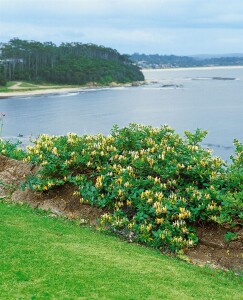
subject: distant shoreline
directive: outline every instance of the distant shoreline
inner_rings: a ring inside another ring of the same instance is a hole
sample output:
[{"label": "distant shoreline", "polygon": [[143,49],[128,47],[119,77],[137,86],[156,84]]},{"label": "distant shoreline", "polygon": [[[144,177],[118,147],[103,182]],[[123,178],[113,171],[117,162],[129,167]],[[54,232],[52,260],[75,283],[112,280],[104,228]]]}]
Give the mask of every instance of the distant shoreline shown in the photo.
[{"label": "distant shoreline", "polygon": [[205,70],[222,69],[242,69],[243,67],[243,66],[206,66],[204,67],[192,67],[184,68],[167,68],[149,69],[142,69],[142,72],[151,71],[175,71],[192,70]]}]

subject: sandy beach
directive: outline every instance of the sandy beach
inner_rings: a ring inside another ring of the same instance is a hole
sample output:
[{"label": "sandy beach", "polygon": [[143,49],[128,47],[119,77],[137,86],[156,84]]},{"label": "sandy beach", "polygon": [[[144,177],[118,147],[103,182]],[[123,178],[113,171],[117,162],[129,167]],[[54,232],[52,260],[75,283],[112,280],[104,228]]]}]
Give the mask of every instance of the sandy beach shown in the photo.
[{"label": "sandy beach", "polygon": [[112,83],[108,86],[86,85],[88,86],[75,87],[55,88],[44,89],[42,88],[34,90],[27,90],[29,91],[23,90],[15,90],[15,87],[12,91],[6,92],[0,92],[0,99],[3,99],[15,97],[24,97],[40,95],[55,94],[63,94],[76,92],[80,92],[91,89],[111,88],[126,87],[137,86],[145,84],[145,82],[134,82],[132,83],[120,84],[116,83]]},{"label": "sandy beach", "polygon": [[77,92],[87,89],[89,87],[82,87],[78,88],[57,88],[45,89],[26,91],[18,91],[4,92],[0,92],[0,99],[10,98],[13,97],[32,96],[38,95],[53,94],[60,94],[64,93]]}]

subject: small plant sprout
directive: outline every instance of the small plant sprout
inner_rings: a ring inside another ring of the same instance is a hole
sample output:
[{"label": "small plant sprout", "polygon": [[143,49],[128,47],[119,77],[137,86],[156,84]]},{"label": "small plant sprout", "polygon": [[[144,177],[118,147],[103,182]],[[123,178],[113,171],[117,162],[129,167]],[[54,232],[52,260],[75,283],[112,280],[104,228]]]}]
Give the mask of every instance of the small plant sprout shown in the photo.
[{"label": "small plant sprout", "polygon": [[229,232],[227,232],[224,236],[226,242],[229,242],[237,239],[238,237],[237,233]]}]

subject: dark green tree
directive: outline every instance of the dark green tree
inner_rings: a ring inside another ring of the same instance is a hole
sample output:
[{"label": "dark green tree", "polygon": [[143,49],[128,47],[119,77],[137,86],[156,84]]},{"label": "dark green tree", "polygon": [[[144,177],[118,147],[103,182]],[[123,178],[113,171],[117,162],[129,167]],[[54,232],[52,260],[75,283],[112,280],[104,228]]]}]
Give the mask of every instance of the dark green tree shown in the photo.
[{"label": "dark green tree", "polygon": [[0,45],[1,55],[1,59],[3,67],[3,72],[5,80],[24,80],[38,82],[48,82],[64,84],[85,84],[89,82],[94,82],[107,84],[113,81],[120,83],[124,83],[134,81],[144,80],[144,77],[139,68],[132,63],[126,55],[119,54],[116,50],[93,44],[71,43],[62,43],[59,47],[51,42],[39,43],[41,42],[22,40],[15,38],[6,43]]}]

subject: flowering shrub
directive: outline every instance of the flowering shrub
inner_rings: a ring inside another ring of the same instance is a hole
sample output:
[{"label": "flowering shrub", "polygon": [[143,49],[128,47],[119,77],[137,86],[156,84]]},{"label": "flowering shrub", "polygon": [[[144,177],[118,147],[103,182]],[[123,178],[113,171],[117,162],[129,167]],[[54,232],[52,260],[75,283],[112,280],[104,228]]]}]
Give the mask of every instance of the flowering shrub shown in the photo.
[{"label": "flowering shrub", "polygon": [[26,156],[26,152],[22,149],[19,147],[18,147],[21,143],[20,141],[14,142],[12,142],[8,140],[7,141],[0,138],[0,154],[2,154],[9,157],[14,159],[21,160],[25,158]]},{"label": "flowering shrub", "polygon": [[242,144],[235,140],[236,154],[232,165],[227,166],[223,160],[218,157],[213,157],[210,150],[201,148],[200,143],[208,132],[197,129],[194,133],[185,132],[185,138],[181,138],[174,130],[167,126],[155,128],[135,124],[131,124],[127,127],[120,129],[115,125],[111,131],[111,135],[105,136],[100,134],[79,136],[72,133],[62,137],[43,135],[39,136],[34,145],[27,147],[24,160],[40,167],[37,174],[28,178],[26,184],[32,189],[38,191],[45,191],[67,183],[73,183],[77,188],[76,194],[80,196],[80,202],[108,208],[109,212],[102,216],[100,222],[102,226],[116,232],[121,232],[128,236],[133,236],[136,241],[166,250],[175,251],[195,245],[198,241],[193,224],[201,220],[222,223],[238,222],[242,217],[242,185],[243,179]]}]

